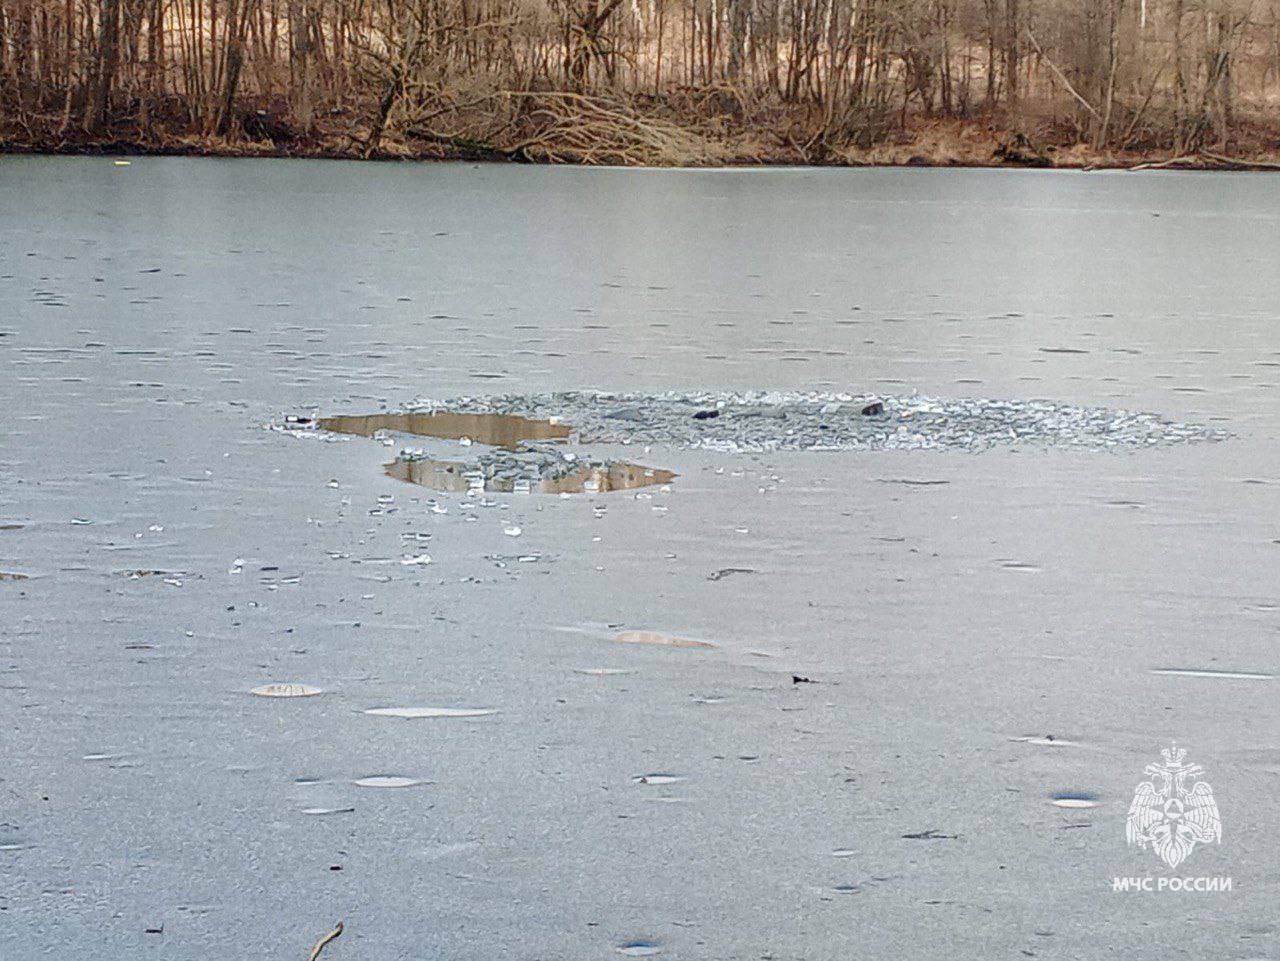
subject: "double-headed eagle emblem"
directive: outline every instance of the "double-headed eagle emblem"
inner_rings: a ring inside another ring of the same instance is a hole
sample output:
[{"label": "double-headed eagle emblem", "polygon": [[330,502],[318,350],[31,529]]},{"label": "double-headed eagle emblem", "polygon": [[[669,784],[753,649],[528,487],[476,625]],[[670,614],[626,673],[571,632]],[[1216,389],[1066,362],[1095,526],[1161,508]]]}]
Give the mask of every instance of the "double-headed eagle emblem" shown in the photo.
[{"label": "double-headed eagle emblem", "polygon": [[1204,780],[1196,780],[1188,790],[1187,782],[1203,772],[1199,765],[1182,763],[1187,752],[1174,744],[1161,752],[1164,763],[1147,765],[1143,772],[1154,779],[1138,785],[1127,816],[1126,833],[1128,844],[1145,849],[1149,842],[1156,853],[1170,868],[1176,868],[1192,851],[1198,843],[1221,842],[1221,823],[1218,808],[1210,787]]}]

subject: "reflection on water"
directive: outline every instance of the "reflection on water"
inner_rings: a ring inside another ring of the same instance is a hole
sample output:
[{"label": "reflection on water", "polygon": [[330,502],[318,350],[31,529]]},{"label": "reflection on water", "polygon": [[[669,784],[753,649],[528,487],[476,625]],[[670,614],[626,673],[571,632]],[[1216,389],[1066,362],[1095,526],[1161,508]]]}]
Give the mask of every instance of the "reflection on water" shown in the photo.
[{"label": "reflection on water", "polygon": [[439,412],[395,413],[325,417],[315,423],[324,430],[372,438],[378,431],[394,431],[441,439],[468,440],[493,449],[468,462],[435,459],[405,454],[385,466],[385,472],[392,478],[439,491],[464,492],[473,491],[563,493],[596,493],[665,484],[676,478],[674,472],[623,462],[590,462],[558,446],[572,435],[572,428],[553,417],[537,419],[508,414]]},{"label": "reflection on water", "polygon": [[569,475],[540,482],[537,487],[540,492],[555,493],[602,492],[630,489],[668,483],[676,477],[675,473],[667,470],[649,468],[625,462],[615,462],[607,465],[587,466]]},{"label": "reflection on water", "polygon": [[471,486],[467,475],[468,465],[460,462],[420,459],[414,460],[398,459],[385,465],[386,474],[393,478],[437,490],[466,492]]},{"label": "reflection on water", "polygon": [[388,476],[435,490],[461,492],[475,489],[494,492],[585,493],[598,493],[665,484],[676,478],[675,472],[623,462],[614,462],[602,465],[585,465],[563,476],[537,480],[519,476],[500,476],[490,473],[482,466],[459,462],[416,458],[412,459],[398,459],[384,466]]},{"label": "reflection on water", "polygon": [[571,435],[571,427],[548,420],[535,420],[513,415],[431,412],[427,413],[394,413],[325,417],[317,421],[324,430],[369,437],[381,429],[444,439],[469,439],[479,443],[501,447],[511,447],[524,440],[563,440]]}]

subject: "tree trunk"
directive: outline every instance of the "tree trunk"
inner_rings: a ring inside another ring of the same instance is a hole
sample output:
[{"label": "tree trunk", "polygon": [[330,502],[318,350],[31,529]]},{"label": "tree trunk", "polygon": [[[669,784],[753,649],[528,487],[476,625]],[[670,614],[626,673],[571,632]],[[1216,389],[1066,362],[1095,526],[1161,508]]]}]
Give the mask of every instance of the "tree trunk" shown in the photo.
[{"label": "tree trunk", "polygon": [[1019,79],[1020,49],[1019,0],[1005,0],[1005,33],[1004,68],[1006,91],[1006,102],[1012,115],[1016,115],[1019,107]]},{"label": "tree trunk", "polygon": [[117,68],[119,53],[119,0],[101,0],[98,47],[94,73],[93,95],[85,125],[91,131],[100,131],[105,127],[110,105],[111,89]]},{"label": "tree trunk", "polygon": [[729,48],[726,74],[729,79],[735,80],[740,76],[745,56],[749,21],[751,12],[750,8],[751,0],[728,0],[729,12]]},{"label": "tree trunk", "polygon": [[226,70],[224,80],[224,88],[216,126],[216,131],[219,136],[226,136],[230,128],[234,115],[234,100],[243,65],[243,51],[241,43],[237,40],[232,40],[228,48]]},{"label": "tree trunk", "polygon": [[291,41],[291,59],[293,82],[293,98],[292,111],[296,122],[305,133],[313,131],[314,111],[312,84],[312,61],[311,19],[307,5],[296,0],[289,0],[288,13]]}]

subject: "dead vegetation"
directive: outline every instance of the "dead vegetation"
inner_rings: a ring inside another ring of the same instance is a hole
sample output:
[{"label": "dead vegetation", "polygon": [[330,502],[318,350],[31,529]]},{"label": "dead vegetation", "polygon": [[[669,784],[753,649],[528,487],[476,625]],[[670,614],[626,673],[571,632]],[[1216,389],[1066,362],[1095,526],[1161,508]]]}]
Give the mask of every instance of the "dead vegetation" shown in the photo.
[{"label": "dead vegetation", "polygon": [[316,961],[326,946],[341,935],[344,929],[344,924],[340,920],[333,929],[320,938],[313,947],[309,955],[308,961]]},{"label": "dead vegetation", "polygon": [[58,151],[132,151],[354,157],[468,157],[546,163],[676,165],[775,163],[861,163],[1208,166],[1276,161],[1280,154],[1280,0],[1093,0],[1084,6],[1054,0],[611,0],[176,0],[0,0],[0,148]]}]

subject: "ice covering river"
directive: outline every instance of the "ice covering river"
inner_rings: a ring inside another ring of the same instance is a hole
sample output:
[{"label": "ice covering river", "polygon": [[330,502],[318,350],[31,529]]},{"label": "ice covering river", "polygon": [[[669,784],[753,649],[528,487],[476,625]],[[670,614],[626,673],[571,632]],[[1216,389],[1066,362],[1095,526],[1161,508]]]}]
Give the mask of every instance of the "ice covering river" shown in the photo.
[{"label": "ice covering river", "polygon": [[[1266,175],[905,170],[669,172],[251,161],[0,158],[0,946],[0,958],[300,959],[340,919],[347,927],[324,961],[587,959],[650,953],[693,959],[1280,958],[1276,838],[1280,821],[1280,179]],[[674,439],[644,434],[647,400],[668,391],[846,395],[979,408],[985,400],[1131,412],[1225,437],[1114,445],[1032,444],[815,450],[696,443],[730,428],[718,416]],[[606,493],[434,490],[387,476],[382,466],[407,445],[453,461],[475,461],[480,444],[262,428],[407,407],[424,398],[539,397],[562,390],[638,394],[619,434],[583,453],[675,473],[668,482]],[[1125,840],[1133,792],[1174,739],[1213,790],[1223,831],[1174,870]],[[1113,877],[1231,877],[1231,892],[1113,893]]]}]

